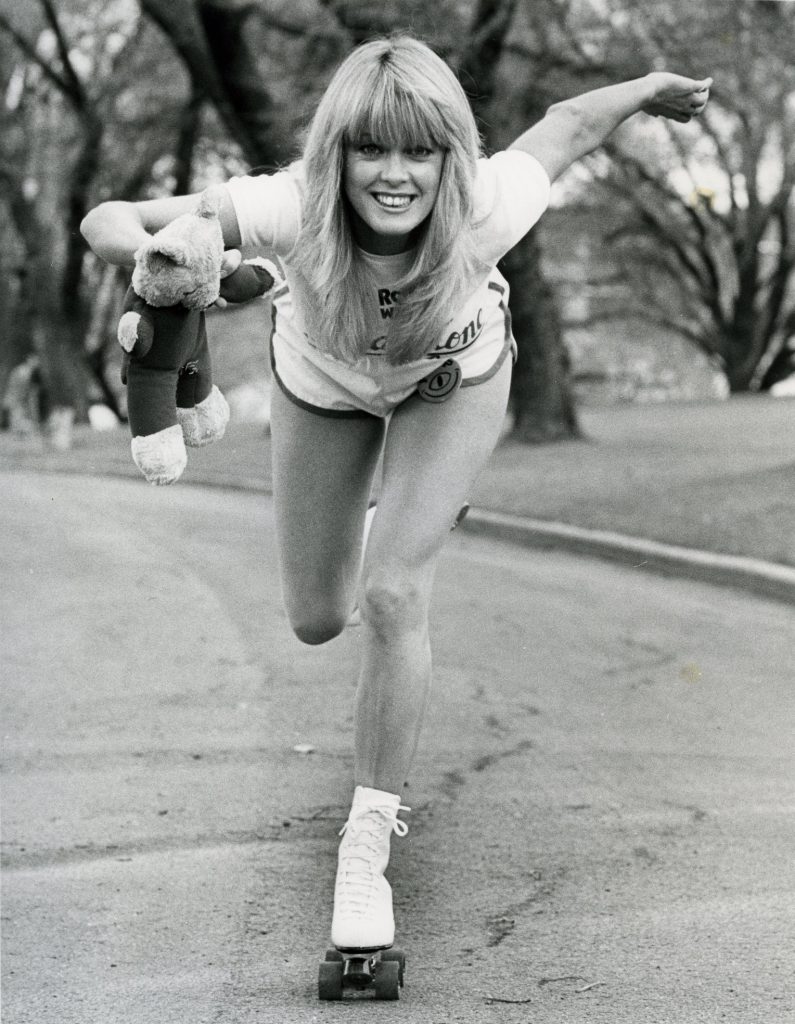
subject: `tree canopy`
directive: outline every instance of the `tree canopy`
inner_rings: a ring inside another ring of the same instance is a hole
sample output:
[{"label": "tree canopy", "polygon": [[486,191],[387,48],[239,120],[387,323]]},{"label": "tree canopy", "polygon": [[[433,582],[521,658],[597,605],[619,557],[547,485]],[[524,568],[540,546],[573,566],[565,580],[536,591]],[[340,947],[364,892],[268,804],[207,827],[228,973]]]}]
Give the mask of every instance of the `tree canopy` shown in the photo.
[{"label": "tree canopy", "polygon": [[630,22],[621,17],[622,8],[612,5],[619,24],[608,49],[622,45],[641,53],[652,64],[674,59],[689,69],[707,68],[715,80],[711,104],[698,124],[685,131],[665,125],[641,126],[619,133],[607,148],[611,162],[591,161],[594,176],[621,205],[606,234],[632,287],[634,312],[687,338],[719,362],[735,392],[759,386],[770,363],[795,332],[795,64],[795,5],[766,2],[703,5],[655,4],[643,1]]},{"label": "tree canopy", "polygon": [[[610,315],[642,317],[677,333],[721,363],[734,391],[757,387],[795,331],[795,210],[793,206],[795,163],[795,4],[756,0],[695,5],[686,0],[460,0],[386,0],[378,6],[358,0],[33,0],[25,5],[0,0],[0,74],[5,100],[0,115],[0,229],[4,234],[1,304],[14,326],[0,348],[0,388],[9,369],[32,347],[42,352],[54,402],[84,408],[89,395],[115,399],[104,370],[107,328],[114,316],[119,277],[88,256],[77,226],[88,209],[103,198],[134,198],[192,189],[255,165],[272,169],[299,153],[301,130],[334,65],[353,45],[374,34],[403,28],[424,37],[451,62],[470,96],[489,151],[505,145],[558,99],[662,67],[715,78],[711,105],[701,122],[683,128],[636,117],[599,153],[573,171],[559,189],[564,201],[599,204],[604,242],[625,284]],[[521,357],[515,378],[516,431],[527,440],[576,433],[564,338],[553,285],[545,267],[542,236],[534,232],[505,260]]]}]

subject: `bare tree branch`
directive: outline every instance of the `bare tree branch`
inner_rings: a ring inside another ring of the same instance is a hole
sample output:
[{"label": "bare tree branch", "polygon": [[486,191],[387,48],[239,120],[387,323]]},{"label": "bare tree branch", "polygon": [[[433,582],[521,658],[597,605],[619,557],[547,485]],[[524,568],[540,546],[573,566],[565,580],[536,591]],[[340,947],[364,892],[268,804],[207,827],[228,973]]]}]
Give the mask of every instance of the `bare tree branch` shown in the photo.
[{"label": "bare tree branch", "polygon": [[727,179],[729,190],[731,227],[733,231],[737,229],[737,222],[740,208],[739,206],[735,181],[736,173],[731,156],[722,141],[718,133],[712,124],[711,113],[707,110],[701,116],[701,129],[710,139],[715,148]]},{"label": "bare tree branch", "polygon": [[87,107],[87,97],[83,86],[76,72],[69,53],[69,47],[52,0],[40,0],[47,21],[54,34],[58,48],[58,52],[64,72],[65,94],[80,113]]},{"label": "bare tree branch", "polygon": [[516,5],[516,0],[478,0],[472,20],[466,44],[459,61],[459,75],[472,76],[473,70],[477,73],[479,90],[491,100],[494,89],[494,78],[507,34],[510,27]]},{"label": "bare tree branch", "polygon": [[39,54],[34,43],[27,39],[22,33],[17,30],[4,14],[0,11],[0,29],[4,30],[13,40],[22,53],[32,62],[36,64],[57,89],[64,94],[68,94],[69,85]]},{"label": "bare tree branch", "polygon": [[228,97],[200,23],[194,3],[190,0],[141,0],[141,8],[163,31],[182,60],[198,91],[202,92],[214,105],[233,138],[238,142],[251,163],[259,163],[256,148]]},{"label": "bare tree branch", "polygon": [[[709,275],[705,275],[705,270],[688,250],[681,233],[677,231],[663,212],[658,211],[645,202],[638,190],[630,190],[619,184],[611,175],[601,183],[625,198],[629,198],[634,205],[641,220],[653,234],[663,239],[666,244],[677,257],[683,269],[697,281],[705,298],[711,293]],[[619,230],[622,234],[631,230],[629,225]]]},{"label": "bare tree branch", "polygon": [[768,281],[769,287],[765,311],[760,327],[761,338],[767,346],[774,338],[779,324],[784,318],[782,314],[790,283],[795,273],[795,261],[791,247],[791,235],[787,205],[786,201],[779,205],[775,218],[779,231],[780,251],[778,261]]}]

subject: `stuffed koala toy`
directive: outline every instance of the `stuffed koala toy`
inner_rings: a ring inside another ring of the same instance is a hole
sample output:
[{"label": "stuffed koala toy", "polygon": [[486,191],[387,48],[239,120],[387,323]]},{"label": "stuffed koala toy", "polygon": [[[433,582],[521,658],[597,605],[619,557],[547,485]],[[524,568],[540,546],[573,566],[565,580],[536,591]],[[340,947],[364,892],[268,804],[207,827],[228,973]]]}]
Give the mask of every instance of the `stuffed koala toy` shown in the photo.
[{"label": "stuffed koala toy", "polygon": [[241,261],[235,270],[221,281],[224,246],[219,218],[221,191],[210,188],[201,195],[194,211],[178,217],[157,233],[135,253],[135,266],[118,328],[118,339],[124,351],[122,379],[128,390],[128,412],[133,460],[151,484],[171,484],[179,478],[187,463],[186,445],[198,448],[222,437],[229,418],[228,404],[213,382],[204,311],[220,297],[238,303],[272,291],[277,275],[276,268],[264,259]]}]

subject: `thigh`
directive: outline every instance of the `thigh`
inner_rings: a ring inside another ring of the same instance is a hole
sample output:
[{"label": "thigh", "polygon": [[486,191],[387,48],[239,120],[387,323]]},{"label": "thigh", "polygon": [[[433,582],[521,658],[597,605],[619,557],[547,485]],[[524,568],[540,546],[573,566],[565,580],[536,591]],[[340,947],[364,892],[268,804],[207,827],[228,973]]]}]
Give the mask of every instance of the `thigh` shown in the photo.
[{"label": "thigh", "polygon": [[401,564],[410,569],[418,569],[431,564],[447,538],[458,511],[470,495],[473,484],[496,446],[504,422],[511,376],[511,363],[508,359],[491,380],[472,387],[460,389],[446,402],[431,405],[414,395],[396,410],[389,425],[384,452],[383,474],[377,513],[368,545],[368,569],[374,569],[379,563]]},{"label": "thigh", "polygon": [[320,614],[331,605],[340,605],[339,614],[349,615],[358,578],[365,518],[373,476],[379,460],[385,430],[383,421],[374,417],[352,418],[330,418],[302,409],[286,398],[279,387],[273,384],[271,415],[273,486],[277,538],[285,602],[293,624]]}]

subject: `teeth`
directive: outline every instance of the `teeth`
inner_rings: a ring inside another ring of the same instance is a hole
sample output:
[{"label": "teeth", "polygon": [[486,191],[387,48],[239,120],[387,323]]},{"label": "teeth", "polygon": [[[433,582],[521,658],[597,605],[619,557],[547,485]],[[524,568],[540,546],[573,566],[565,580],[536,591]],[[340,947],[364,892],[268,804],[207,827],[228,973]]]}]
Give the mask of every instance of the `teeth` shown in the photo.
[{"label": "teeth", "polygon": [[411,197],[407,196],[399,196],[387,194],[376,194],[375,197],[378,202],[383,205],[394,208],[398,208],[407,207],[411,201]]}]

